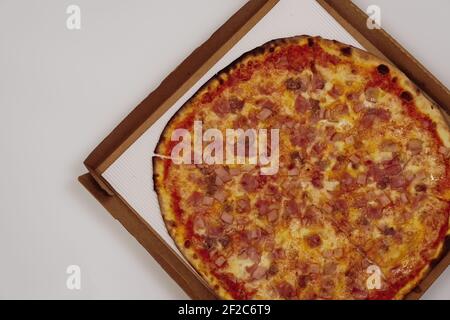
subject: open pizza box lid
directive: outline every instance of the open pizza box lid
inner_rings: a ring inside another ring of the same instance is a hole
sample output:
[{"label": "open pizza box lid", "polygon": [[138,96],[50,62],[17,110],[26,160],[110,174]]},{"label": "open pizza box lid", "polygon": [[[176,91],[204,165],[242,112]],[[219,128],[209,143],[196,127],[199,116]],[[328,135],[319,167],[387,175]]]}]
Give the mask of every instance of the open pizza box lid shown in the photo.
[{"label": "open pizza box lid", "polygon": [[[184,290],[192,299],[213,299],[217,298],[200,276],[181,255],[167,232],[160,212],[156,194],[153,190],[152,169],[152,156],[160,135],[171,116],[211,77],[244,53],[272,39],[304,34],[315,35],[337,40],[364,49],[395,64],[443,110],[445,115],[450,112],[450,95],[448,90],[427,70],[382,29],[367,29],[367,16],[349,0],[311,0],[307,1],[287,0],[251,0],[237,12],[206,41],[189,56],[98,145],[85,161],[89,173],[79,177],[80,181],[101,204],[136,238],[164,269]],[[436,261],[429,273],[406,298],[417,300],[450,263],[447,241],[443,256]]]}]

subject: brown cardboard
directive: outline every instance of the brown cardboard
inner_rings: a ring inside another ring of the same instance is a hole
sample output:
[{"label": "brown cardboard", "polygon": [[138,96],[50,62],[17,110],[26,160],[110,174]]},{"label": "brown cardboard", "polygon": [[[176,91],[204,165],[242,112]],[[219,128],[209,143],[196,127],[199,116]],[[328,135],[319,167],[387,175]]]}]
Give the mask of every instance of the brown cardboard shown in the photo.
[{"label": "brown cardboard", "polygon": [[79,177],[80,182],[103,206],[108,212],[124,226],[127,231],[133,235],[136,239],[155,259],[164,269],[192,299],[216,299],[215,295],[201,277],[192,271],[185,261],[181,260],[172,250],[142,218],[128,206],[125,203],[120,197],[116,195],[110,196],[101,189],[94,178],[90,174],[86,174]]},{"label": "brown cardboard", "polygon": [[[165,270],[185,291],[192,299],[212,299],[217,298],[207,285],[157,234],[114,190],[101,175],[108,167],[112,163],[184,93],[272,8],[279,0],[251,0],[214,33],[210,38],[189,56],[145,99],[103,140],[84,162],[89,172],[78,179],[108,211],[137,239]],[[369,51],[394,63],[403,71],[428,95],[444,110],[450,111],[450,96],[449,91],[392,38],[382,30],[370,30],[366,28],[366,15],[349,0],[317,0],[345,29]],[[442,258],[438,259],[430,272],[406,299],[418,299],[450,263],[450,254],[447,246]]]},{"label": "brown cardboard", "polygon": [[140,103],[95,149],[84,162],[91,173],[101,174],[112,162],[165,112],[176,101],[213,65],[244,35],[276,4],[279,0],[251,0],[245,5],[226,22],[204,43],[193,52],[170,74],[163,80],[159,87]]}]

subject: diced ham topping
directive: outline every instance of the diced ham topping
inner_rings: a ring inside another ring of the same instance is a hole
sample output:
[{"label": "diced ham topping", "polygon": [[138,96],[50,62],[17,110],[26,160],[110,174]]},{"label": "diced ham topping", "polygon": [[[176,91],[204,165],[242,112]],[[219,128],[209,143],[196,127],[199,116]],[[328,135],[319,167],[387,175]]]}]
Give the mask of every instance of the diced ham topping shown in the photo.
[{"label": "diced ham topping", "polygon": [[240,182],[245,191],[249,192],[253,192],[257,190],[259,186],[259,185],[257,177],[247,173],[243,175]]},{"label": "diced ham topping", "polygon": [[323,188],[323,182],[322,184],[323,175],[322,173],[318,171],[314,171],[312,174],[311,178],[311,182],[314,187],[319,189],[322,188]]},{"label": "diced ham topping", "polygon": [[247,237],[251,240],[256,240],[260,238],[261,236],[261,230],[259,229],[252,229],[248,231],[247,232]]},{"label": "diced ham topping", "polygon": [[379,196],[378,201],[382,207],[384,207],[390,204],[391,202],[390,198],[385,194],[383,192],[380,197]]},{"label": "diced ham topping", "polygon": [[345,135],[343,133],[337,132],[336,133],[335,132],[331,138],[332,141],[334,142],[339,141],[343,141],[341,140],[345,139]]},{"label": "diced ham topping", "polygon": [[232,180],[232,178],[228,171],[223,167],[221,165],[214,170],[218,177],[225,183],[231,180]]},{"label": "diced ham topping", "polygon": [[228,224],[231,224],[233,222],[233,218],[232,214],[231,214],[227,212],[223,212],[221,216],[220,217],[222,221]]},{"label": "diced ham topping", "polygon": [[235,113],[241,111],[244,105],[244,101],[236,97],[233,97],[228,100],[228,102],[229,106],[231,110],[231,111]]},{"label": "diced ham topping", "polygon": [[321,204],[323,205],[321,206],[323,210],[327,213],[331,213],[333,210],[333,208],[327,203],[323,203],[325,204]]},{"label": "diced ham topping", "polygon": [[338,212],[345,213],[348,211],[348,207],[347,202],[343,199],[336,199],[333,204],[332,206],[334,211]]},{"label": "diced ham topping", "polygon": [[382,209],[378,208],[379,207],[370,206],[370,205],[366,207],[366,214],[368,218],[373,219],[377,219],[381,218],[382,214]]},{"label": "diced ham topping", "polygon": [[337,248],[333,250],[333,255],[334,257],[339,259],[340,258],[343,256],[343,252],[344,253],[342,248]]},{"label": "diced ham topping", "polygon": [[308,283],[310,279],[310,276],[308,275],[299,275],[297,279],[297,283],[299,287],[299,288],[303,289],[306,288]]},{"label": "diced ham topping", "polygon": [[353,110],[355,113],[359,113],[361,111],[365,108],[364,104],[360,103],[357,103],[353,105]]},{"label": "diced ham topping", "polygon": [[291,137],[291,141],[295,146],[304,147],[304,148],[308,146],[315,138],[315,133],[314,128],[310,127],[301,127],[297,130],[293,131],[293,133]]},{"label": "diced ham topping", "polygon": [[259,199],[255,204],[258,209],[259,214],[262,215],[266,215],[269,211],[269,206],[270,204],[268,200],[265,200]]},{"label": "diced ham topping", "polygon": [[232,176],[236,176],[240,174],[242,172],[237,168],[233,168],[229,169],[229,174]]},{"label": "diced ham topping", "polygon": [[259,263],[261,258],[260,254],[258,252],[254,247],[251,247],[247,249],[246,252],[249,259],[256,263]]},{"label": "diced ham topping", "polygon": [[349,110],[348,111],[348,106],[345,104],[339,104],[334,107],[335,108],[330,109],[330,113],[328,117],[330,120],[335,121],[339,121],[344,116],[348,114]]},{"label": "diced ham topping", "polygon": [[214,193],[214,198],[221,203],[222,203],[226,200],[227,196],[226,192],[222,190],[219,190]]},{"label": "diced ham topping", "polygon": [[350,161],[354,164],[359,164],[360,162],[360,160],[358,156],[356,155],[351,155],[349,158]]},{"label": "diced ham topping", "polygon": [[306,91],[310,80],[307,76],[301,76],[303,77],[295,78],[291,78],[287,79],[285,83],[286,89],[293,91],[297,90]]},{"label": "diced ham topping", "polygon": [[272,113],[272,111],[270,109],[264,108],[257,116],[258,119],[262,121],[267,119],[268,118],[269,118]]},{"label": "diced ham topping", "polygon": [[352,92],[347,95],[348,99],[353,102],[358,102],[361,95],[361,91],[355,91],[357,92]]},{"label": "diced ham topping", "polygon": [[297,215],[299,212],[299,207],[295,200],[291,199],[292,200],[287,200],[285,203],[285,213],[289,216]]},{"label": "diced ham topping", "polygon": [[292,285],[285,281],[282,282],[276,286],[278,292],[281,297],[285,299],[289,299],[291,298],[295,295],[295,291]]},{"label": "diced ham topping", "polygon": [[301,95],[298,95],[295,102],[295,106],[296,110],[300,113],[304,113],[308,111],[311,107],[311,104],[309,100],[305,98]]},{"label": "diced ham topping", "polygon": [[307,243],[311,248],[315,248],[320,246],[322,243],[321,237],[317,234],[313,234],[306,236],[305,239]]},{"label": "diced ham topping", "polygon": [[250,210],[250,202],[248,198],[242,198],[237,201],[237,203],[238,211],[242,213]]},{"label": "diced ham topping", "polygon": [[193,226],[194,232],[199,233],[200,231],[205,230],[206,226],[205,222],[203,218],[199,216],[198,216],[194,218]]},{"label": "diced ham topping", "polygon": [[334,97],[332,98],[337,98],[343,95],[344,91],[344,89],[341,85],[335,84],[334,84],[331,90],[328,92],[330,96]]},{"label": "diced ham topping", "polygon": [[277,248],[275,249],[274,249],[272,253],[272,257],[276,260],[278,259],[282,259],[285,258],[286,254],[285,256],[285,250],[284,252],[283,248]]},{"label": "diced ham topping", "polygon": [[288,175],[291,176],[295,176],[299,175],[299,172],[298,168],[295,168],[288,170]]},{"label": "diced ham topping", "polygon": [[353,136],[349,136],[344,139],[346,140],[344,140],[347,145],[353,145],[355,141],[354,142],[354,138]]},{"label": "diced ham topping", "polygon": [[373,103],[377,102],[379,94],[380,93],[378,88],[370,87],[368,88],[367,88],[365,92],[366,100]]},{"label": "diced ham topping", "polygon": [[357,177],[357,178],[356,182],[360,185],[365,185],[367,180],[367,175],[364,173],[360,173]]},{"label": "diced ham topping", "polygon": [[193,192],[191,196],[188,199],[188,203],[195,207],[201,205],[203,201],[203,197],[200,192],[195,191],[197,192]]},{"label": "diced ham topping", "polygon": [[228,99],[224,98],[217,99],[214,103],[212,108],[215,113],[220,116],[226,115],[230,112],[234,112],[235,113],[239,111],[243,108],[244,104],[244,101],[236,97],[232,97]]},{"label": "diced ham topping", "polygon": [[400,163],[396,161],[384,167],[383,173],[387,176],[393,176],[398,174],[402,171],[402,167]]},{"label": "diced ham topping", "polygon": [[226,261],[226,260],[223,256],[219,256],[215,261],[215,264],[219,267],[223,266]]},{"label": "diced ham topping", "polygon": [[371,108],[366,110],[360,121],[361,126],[364,128],[368,128],[372,126],[376,119],[377,120],[384,121],[388,121],[390,118],[390,112],[387,110],[380,108]]},{"label": "diced ham topping", "polygon": [[341,183],[342,187],[347,190],[351,190],[355,188],[356,186],[356,181],[349,173],[345,172],[344,172],[343,176],[342,174]]},{"label": "diced ham topping", "polygon": [[262,266],[258,266],[253,272],[252,274],[252,278],[256,280],[258,280],[262,278],[266,275],[267,270],[268,269]]},{"label": "diced ham topping", "polygon": [[319,155],[326,149],[326,144],[324,143],[318,142],[313,145],[312,150],[314,154]]},{"label": "diced ham topping", "polygon": [[405,193],[401,193],[400,195],[400,199],[403,203],[407,204],[409,201],[409,200]]},{"label": "diced ham topping", "polygon": [[412,139],[408,141],[407,145],[407,149],[413,153],[414,154],[419,154],[422,150],[423,143],[422,140],[416,139]]},{"label": "diced ham topping", "polygon": [[358,194],[356,195],[355,195],[352,202],[352,206],[354,206],[356,208],[362,208],[366,206],[367,202],[367,200],[365,194]]},{"label": "diced ham topping", "polygon": [[206,196],[203,199],[203,204],[207,206],[209,206],[213,204],[214,198]]},{"label": "diced ham topping", "polygon": [[329,262],[324,265],[323,272],[324,274],[329,275],[333,274],[336,270],[337,268],[337,264],[333,262]]},{"label": "diced ham topping", "polygon": [[316,224],[319,220],[320,216],[321,213],[319,209],[314,206],[308,206],[302,216],[302,221],[304,225],[308,225],[307,226]]},{"label": "diced ham topping", "polygon": [[407,179],[402,175],[398,175],[394,176],[390,179],[390,183],[391,187],[397,189],[397,188],[401,188],[405,187],[408,183]]},{"label": "diced ham topping", "polygon": [[440,146],[438,151],[446,157],[448,157],[450,154],[450,149],[444,146]]},{"label": "diced ham topping", "polygon": [[275,222],[278,218],[278,212],[277,210],[273,210],[268,213],[267,218],[269,222]]},{"label": "diced ham topping", "polygon": [[215,182],[214,182],[216,186],[222,186],[224,183],[220,177],[218,176],[215,177]]},{"label": "diced ham topping", "polygon": [[212,108],[215,113],[220,116],[222,116],[228,114],[231,110],[230,106],[227,100],[225,99],[219,99],[215,101]]},{"label": "diced ham topping", "polygon": [[381,143],[380,148],[382,151],[391,152],[398,152],[400,148],[398,147],[400,146],[393,141],[391,140],[385,140]]},{"label": "diced ham topping", "polygon": [[320,266],[318,264],[312,263],[308,265],[308,272],[313,274],[317,274],[320,273]]},{"label": "diced ham topping", "polygon": [[312,90],[314,91],[323,89],[325,85],[325,82],[323,78],[320,73],[316,72],[313,74],[312,81]]}]

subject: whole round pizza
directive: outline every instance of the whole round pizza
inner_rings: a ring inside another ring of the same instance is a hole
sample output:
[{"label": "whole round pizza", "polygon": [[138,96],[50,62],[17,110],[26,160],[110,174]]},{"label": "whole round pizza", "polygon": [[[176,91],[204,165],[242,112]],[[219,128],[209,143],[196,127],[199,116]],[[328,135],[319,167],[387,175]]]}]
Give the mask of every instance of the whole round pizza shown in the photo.
[{"label": "whole round pizza", "polygon": [[448,127],[437,107],[396,67],[362,50],[337,42],[316,37],[301,36],[271,41],[247,53],[212,78],[173,116],[162,134],[153,158],[155,187],[167,229],[182,253],[220,298],[229,299],[400,299],[415,287],[441,252],[449,227],[450,178],[449,173],[450,140]]}]

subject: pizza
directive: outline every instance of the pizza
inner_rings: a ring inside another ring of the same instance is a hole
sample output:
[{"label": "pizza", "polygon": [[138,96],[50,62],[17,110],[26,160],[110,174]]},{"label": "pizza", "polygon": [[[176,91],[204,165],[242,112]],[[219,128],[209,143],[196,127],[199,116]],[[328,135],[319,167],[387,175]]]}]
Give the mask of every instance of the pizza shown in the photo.
[{"label": "pizza", "polygon": [[[338,42],[315,37],[300,36],[271,41],[245,54],[212,78],[176,112],[163,131],[153,157],[154,185],[167,229],[180,251],[221,299],[401,299],[417,285],[441,253],[449,227],[450,184],[449,173],[450,140],[448,126],[438,108],[396,67],[362,50]],[[244,134],[242,139],[227,139],[231,129]],[[272,172],[262,172],[269,167],[268,159],[273,160]]]}]

